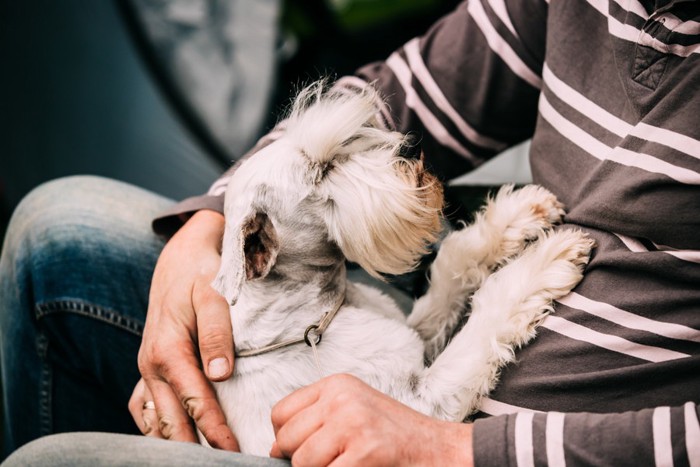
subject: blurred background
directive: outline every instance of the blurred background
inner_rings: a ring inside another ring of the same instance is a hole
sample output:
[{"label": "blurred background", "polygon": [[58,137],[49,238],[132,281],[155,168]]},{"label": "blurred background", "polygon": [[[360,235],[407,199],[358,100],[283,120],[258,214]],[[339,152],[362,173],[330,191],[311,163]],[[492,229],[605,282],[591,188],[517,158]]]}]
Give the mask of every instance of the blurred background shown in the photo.
[{"label": "blurred background", "polygon": [[[95,174],[119,179],[176,199],[202,193],[216,177],[247,150],[263,132],[272,126],[298,86],[325,75],[341,76],[370,61],[386,58],[392,51],[456,6],[455,0],[0,0],[0,221],[0,239],[13,208],[29,190],[46,180],[73,174]],[[517,157],[485,168],[484,173],[467,176],[460,184],[497,184],[500,179],[528,178],[526,157]]]}]

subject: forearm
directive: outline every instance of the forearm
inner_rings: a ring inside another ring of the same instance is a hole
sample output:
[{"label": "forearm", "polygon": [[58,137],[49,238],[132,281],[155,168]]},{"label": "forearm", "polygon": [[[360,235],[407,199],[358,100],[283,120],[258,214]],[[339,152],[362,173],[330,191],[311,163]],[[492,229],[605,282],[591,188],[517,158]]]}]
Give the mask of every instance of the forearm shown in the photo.
[{"label": "forearm", "polygon": [[609,414],[575,413],[521,413],[479,420],[475,423],[473,432],[474,462],[475,466],[526,465],[605,465],[626,466],[649,465],[686,465],[689,459],[700,459],[700,429],[699,420],[700,406],[690,402],[682,406],[674,407],[660,407],[632,412]]}]

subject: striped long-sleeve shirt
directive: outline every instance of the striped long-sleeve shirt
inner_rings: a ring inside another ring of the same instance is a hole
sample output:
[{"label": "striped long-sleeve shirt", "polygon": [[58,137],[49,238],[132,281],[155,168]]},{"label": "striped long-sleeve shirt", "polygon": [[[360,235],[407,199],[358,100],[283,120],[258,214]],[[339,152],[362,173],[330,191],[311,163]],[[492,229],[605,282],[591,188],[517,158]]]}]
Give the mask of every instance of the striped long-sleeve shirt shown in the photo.
[{"label": "striped long-sleeve shirt", "polygon": [[[355,77],[340,79],[338,86],[363,86],[372,81],[387,101],[383,114],[387,126],[418,135],[427,161],[444,179],[458,176],[510,146],[532,137],[530,158],[534,181],[554,192],[567,206],[566,223],[588,231],[598,244],[581,285],[555,305],[555,312],[540,325],[537,339],[517,354],[517,363],[505,369],[498,386],[481,407],[481,417],[475,422],[473,443],[476,465],[700,465],[700,46],[700,1],[648,0],[475,0],[464,3],[423,36],[410,41],[385,61],[362,68]],[[179,211],[205,207],[219,208],[227,177],[223,175],[206,196],[181,203]]]}]

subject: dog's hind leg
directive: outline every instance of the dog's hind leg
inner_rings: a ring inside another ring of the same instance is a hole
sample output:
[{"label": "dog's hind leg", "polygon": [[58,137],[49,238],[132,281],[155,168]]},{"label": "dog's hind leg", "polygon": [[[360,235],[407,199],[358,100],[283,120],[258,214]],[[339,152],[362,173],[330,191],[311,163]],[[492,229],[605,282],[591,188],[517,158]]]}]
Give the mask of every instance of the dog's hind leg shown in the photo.
[{"label": "dog's hind leg", "polygon": [[492,390],[496,383],[501,368],[514,359],[514,350],[530,341],[535,336],[535,327],[551,309],[552,302],[570,292],[582,278],[582,272],[594,242],[579,230],[562,230],[548,234],[526,249],[524,253],[487,278],[480,289],[472,296],[472,313],[470,318],[432,365],[425,370],[415,391],[414,407],[439,418],[460,421],[477,410],[481,398]]},{"label": "dog's hind leg", "polygon": [[540,186],[530,185],[514,191],[512,186],[503,186],[494,199],[489,199],[485,207],[477,214],[474,223],[460,230],[452,232],[441,243],[437,256],[430,269],[430,287],[426,294],[416,301],[407,323],[419,332],[426,345],[425,358],[430,362],[442,351],[458,325],[467,313],[468,299],[492,272],[507,260],[520,253],[527,243],[535,239],[554,224],[559,222],[563,214],[562,206],[550,192]]}]

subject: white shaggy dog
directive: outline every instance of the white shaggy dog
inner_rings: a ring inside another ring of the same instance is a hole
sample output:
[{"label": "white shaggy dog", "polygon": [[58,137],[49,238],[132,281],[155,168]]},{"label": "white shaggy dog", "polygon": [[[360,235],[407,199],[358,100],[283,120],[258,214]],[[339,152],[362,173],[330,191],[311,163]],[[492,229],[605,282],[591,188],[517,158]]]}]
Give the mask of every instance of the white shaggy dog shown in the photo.
[{"label": "white shaggy dog", "polygon": [[[237,357],[233,378],[215,385],[218,397],[243,453],[267,455],[274,439],[270,418],[271,406],[288,394],[319,379],[323,374],[351,373],[381,391],[423,413],[446,420],[461,421],[477,409],[481,398],[495,386],[500,369],[513,359],[513,350],[533,338],[535,326],[551,308],[551,301],[568,293],[580,281],[593,242],[576,230],[547,231],[562,218],[563,210],[552,194],[540,187],[529,186],[517,191],[504,187],[477,217],[475,224],[447,235],[431,268],[431,286],[406,319],[392,300],[370,287],[346,281],[346,259],[357,263],[374,276],[411,271],[430,243],[435,241],[441,228],[442,189],[436,179],[424,171],[422,162],[400,157],[404,136],[375,127],[376,95],[371,91],[351,95],[330,91],[325,93],[319,84],[306,88],[297,99],[282,137],[242,163],[230,180],[225,202],[226,227],[223,240],[221,268],[213,285],[229,301]],[[470,313],[467,323],[453,335],[465,315]]]}]

